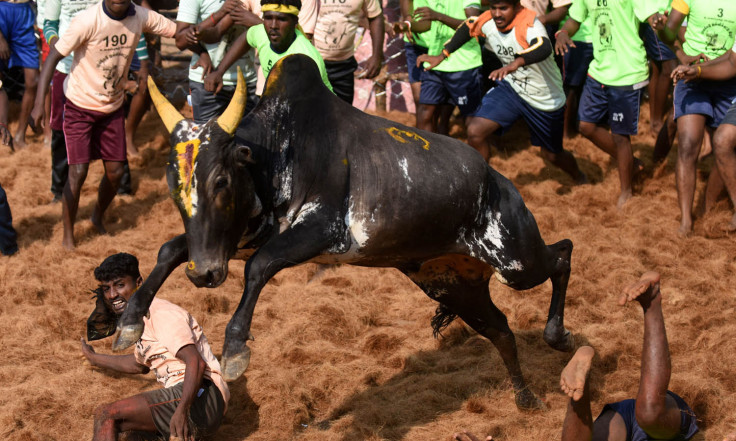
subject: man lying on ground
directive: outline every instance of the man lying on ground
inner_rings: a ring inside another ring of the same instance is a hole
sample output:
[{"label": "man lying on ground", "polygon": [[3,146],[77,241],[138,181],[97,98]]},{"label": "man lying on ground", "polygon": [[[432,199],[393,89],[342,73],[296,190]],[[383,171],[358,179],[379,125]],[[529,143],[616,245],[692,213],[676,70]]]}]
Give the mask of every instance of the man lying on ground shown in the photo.
[{"label": "man lying on ground", "polygon": [[[214,433],[222,421],[229,398],[229,388],[221,376],[219,363],[212,353],[206,337],[195,319],[185,309],[157,297],[151,304],[148,315],[144,319],[144,333],[136,344],[134,354],[112,355],[99,354],[82,339],[81,351],[91,365],[125,373],[143,374],[152,369],[164,388],[135,395],[100,407],[95,411],[93,441],[114,440],[119,432],[132,431],[158,433],[166,439],[176,437],[188,441]],[[114,333],[117,320],[124,312],[131,297],[143,281],[139,271],[137,258],[129,254],[121,253],[107,257],[94,272],[98,283],[96,308],[87,322],[88,341],[103,338]]]},{"label": "man lying on ground", "polygon": [[[634,300],[641,305],[644,313],[644,337],[639,388],[636,399],[630,399],[606,405],[595,422],[592,417],[588,376],[594,355],[594,349],[589,346],[580,347],[562,372],[560,382],[561,388],[570,398],[562,432],[562,441],[611,441],[690,440],[698,431],[697,420],[693,411],[682,398],[667,389],[671,374],[671,364],[662,309],[662,296],[659,285],[660,275],[655,272],[647,272],[637,281],[624,289],[618,302],[621,307]],[[462,441],[477,441],[476,437],[469,433],[455,434],[455,439]]]}]

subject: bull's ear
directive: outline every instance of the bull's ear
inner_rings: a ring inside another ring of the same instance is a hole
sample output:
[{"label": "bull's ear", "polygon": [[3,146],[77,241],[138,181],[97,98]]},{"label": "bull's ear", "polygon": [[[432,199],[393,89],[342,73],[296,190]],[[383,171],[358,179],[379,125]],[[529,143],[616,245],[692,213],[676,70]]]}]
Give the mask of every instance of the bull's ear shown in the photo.
[{"label": "bull's ear", "polygon": [[237,164],[242,167],[246,166],[249,163],[254,164],[255,162],[252,156],[252,150],[248,146],[242,145],[236,145],[234,151],[234,159]]}]

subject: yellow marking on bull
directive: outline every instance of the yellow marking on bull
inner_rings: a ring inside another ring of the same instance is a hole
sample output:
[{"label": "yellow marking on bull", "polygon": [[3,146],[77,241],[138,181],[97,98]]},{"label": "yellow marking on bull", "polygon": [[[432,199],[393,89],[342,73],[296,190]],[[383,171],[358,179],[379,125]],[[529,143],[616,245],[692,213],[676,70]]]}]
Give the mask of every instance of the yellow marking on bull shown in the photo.
[{"label": "yellow marking on bull", "polygon": [[196,267],[196,265],[194,261],[192,260],[190,260],[187,266],[187,269],[191,271],[195,269]]},{"label": "yellow marking on bull", "polygon": [[179,178],[179,196],[184,206],[185,211],[190,218],[193,214],[193,207],[197,204],[192,200],[196,198],[196,187],[194,195],[192,192],[192,184],[194,177],[194,172],[196,164],[196,160],[199,150],[200,142],[199,138],[178,143],[175,147],[177,154]]},{"label": "yellow marking on bull", "polygon": [[429,150],[430,143],[426,139],[414,132],[400,129],[396,127],[391,127],[384,130],[393,138],[398,141],[402,143],[407,143],[411,140],[423,142],[422,149]]},{"label": "yellow marking on bull", "polygon": [[342,162],[344,165],[348,165],[348,161],[346,158],[342,160]]}]

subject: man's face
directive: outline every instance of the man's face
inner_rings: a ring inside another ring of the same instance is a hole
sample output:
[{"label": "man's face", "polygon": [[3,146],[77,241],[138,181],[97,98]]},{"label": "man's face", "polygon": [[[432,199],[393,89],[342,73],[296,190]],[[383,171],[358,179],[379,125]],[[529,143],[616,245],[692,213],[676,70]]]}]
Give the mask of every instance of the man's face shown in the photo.
[{"label": "man's face", "polygon": [[108,281],[99,282],[103,293],[105,304],[117,315],[122,315],[126,308],[129,300],[138,287],[142,283],[142,278],[135,279],[128,275]]},{"label": "man's face", "polygon": [[115,17],[121,18],[126,16],[132,0],[104,0],[106,9]]},{"label": "man's face", "polygon": [[514,5],[513,3],[501,1],[499,2],[492,3],[490,8],[492,16],[497,28],[503,29],[509,26],[515,17],[521,7],[520,4]]},{"label": "man's face", "polygon": [[268,11],[263,13],[264,26],[272,46],[279,47],[286,41],[290,43],[294,33],[297,21],[296,17],[293,15],[285,13],[272,11]]}]

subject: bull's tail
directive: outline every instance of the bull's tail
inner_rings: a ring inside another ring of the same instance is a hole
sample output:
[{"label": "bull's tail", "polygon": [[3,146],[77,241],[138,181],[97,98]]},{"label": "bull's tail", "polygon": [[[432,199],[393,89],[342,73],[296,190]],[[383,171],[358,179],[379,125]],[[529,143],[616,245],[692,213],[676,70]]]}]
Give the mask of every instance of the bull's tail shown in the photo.
[{"label": "bull's tail", "polygon": [[437,308],[435,312],[435,316],[431,319],[431,325],[433,329],[433,334],[434,338],[438,338],[443,330],[448,326],[457,318],[457,314],[453,313],[448,307],[440,303]]}]

